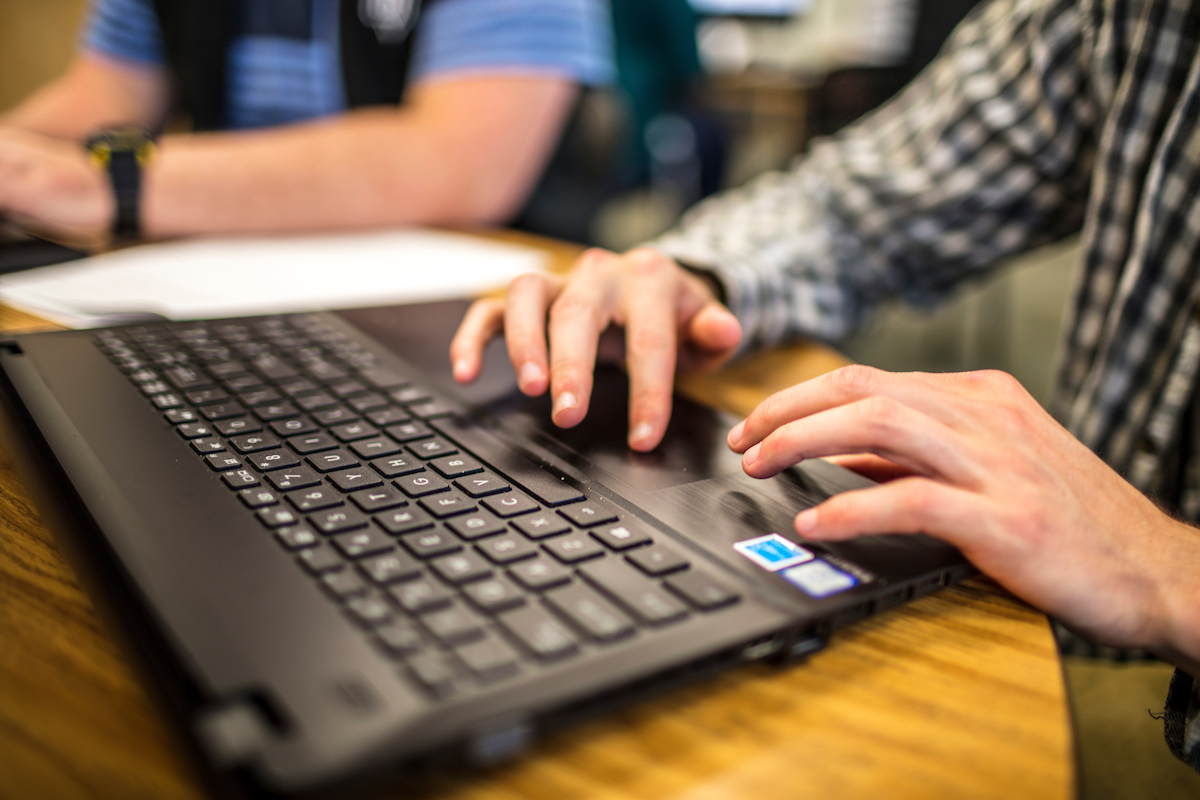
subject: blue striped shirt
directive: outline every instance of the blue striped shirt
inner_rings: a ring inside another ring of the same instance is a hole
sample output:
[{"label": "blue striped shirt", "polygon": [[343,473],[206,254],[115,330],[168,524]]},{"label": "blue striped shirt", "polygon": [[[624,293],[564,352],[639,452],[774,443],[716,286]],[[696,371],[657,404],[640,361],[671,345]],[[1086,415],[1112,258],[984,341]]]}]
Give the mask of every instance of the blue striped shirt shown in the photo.
[{"label": "blue striped shirt", "polygon": [[[614,80],[611,32],[607,3],[602,0],[440,0],[422,13],[415,36],[410,83],[456,73],[473,72],[562,75],[583,84],[598,85]],[[235,40],[229,52],[229,127],[243,129],[292,123],[339,113],[347,108],[340,63],[339,0],[312,0],[312,37],[308,40],[266,35],[243,36]],[[111,58],[140,64],[161,65],[165,60],[162,38],[152,0],[94,0],[81,40],[84,49]]]}]

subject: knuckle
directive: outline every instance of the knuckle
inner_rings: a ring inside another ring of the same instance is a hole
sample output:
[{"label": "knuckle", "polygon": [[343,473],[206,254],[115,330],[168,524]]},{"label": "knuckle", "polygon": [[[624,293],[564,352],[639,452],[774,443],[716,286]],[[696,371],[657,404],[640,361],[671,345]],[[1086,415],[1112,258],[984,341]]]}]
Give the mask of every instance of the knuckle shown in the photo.
[{"label": "knuckle", "polygon": [[645,328],[634,330],[627,330],[627,349],[630,355],[635,356],[661,352],[674,347],[674,341],[669,333],[661,330]]},{"label": "knuckle", "polygon": [[900,403],[891,398],[879,396],[871,396],[855,404],[857,412],[862,418],[862,423],[870,429],[878,433],[885,433],[896,429],[903,424],[904,409]]},{"label": "knuckle", "polygon": [[845,395],[855,397],[868,396],[876,389],[881,371],[875,368],[859,364],[853,364],[838,369],[829,374],[829,379],[834,389]]},{"label": "knuckle", "polygon": [[624,259],[629,271],[637,278],[650,279],[656,279],[670,270],[673,263],[658,251],[647,247],[641,247],[628,252]]},{"label": "knuckle", "polygon": [[509,286],[509,291],[514,292],[521,293],[540,290],[544,283],[544,275],[534,272],[527,272],[519,275],[512,279]]}]

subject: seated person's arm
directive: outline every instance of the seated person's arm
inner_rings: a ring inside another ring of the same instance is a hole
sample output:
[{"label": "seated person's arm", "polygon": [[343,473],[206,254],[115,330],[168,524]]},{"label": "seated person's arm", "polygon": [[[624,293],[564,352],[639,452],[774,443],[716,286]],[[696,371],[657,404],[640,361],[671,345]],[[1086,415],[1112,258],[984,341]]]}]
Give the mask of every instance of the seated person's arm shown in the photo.
[{"label": "seated person's arm", "polygon": [[353,111],[322,121],[262,131],[164,137],[145,178],[143,229],[150,238],[216,231],[314,230],[409,224],[476,224],[501,222],[517,211],[553,149],[576,92],[573,81],[555,76],[460,75],[432,80],[412,87],[402,108]]},{"label": "seated person's arm", "polygon": [[0,130],[6,127],[57,139],[79,142],[98,130],[123,125],[134,125],[149,131],[160,127],[168,106],[168,89],[166,72],[158,66],[130,61],[119,61],[88,52],[75,57],[63,76],[42,88],[14,109],[0,117]]}]

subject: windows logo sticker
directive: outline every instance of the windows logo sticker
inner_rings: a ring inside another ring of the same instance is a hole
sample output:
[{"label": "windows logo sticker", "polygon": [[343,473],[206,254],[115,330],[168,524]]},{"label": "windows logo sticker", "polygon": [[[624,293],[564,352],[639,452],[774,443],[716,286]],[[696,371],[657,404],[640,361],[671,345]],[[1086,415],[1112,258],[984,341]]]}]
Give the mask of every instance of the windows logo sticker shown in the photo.
[{"label": "windows logo sticker", "polygon": [[776,533],[739,542],[733,545],[734,549],[764,569],[771,571],[777,571],[812,560],[814,554]]},{"label": "windows logo sticker", "polygon": [[784,578],[810,596],[816,598],[823,598],[852,588],[860,582],[852,575],[836,568],[824,561],[817,559],[787,569],[781,574]]}]

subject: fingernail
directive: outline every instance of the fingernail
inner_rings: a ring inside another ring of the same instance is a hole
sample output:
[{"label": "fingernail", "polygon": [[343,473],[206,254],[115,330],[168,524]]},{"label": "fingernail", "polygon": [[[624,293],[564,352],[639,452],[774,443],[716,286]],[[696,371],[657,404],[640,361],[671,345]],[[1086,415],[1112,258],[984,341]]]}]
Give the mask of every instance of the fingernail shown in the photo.
[{"label": "fingernail", "polygon": [[733,445],[740,441],[742,437],[745,425],[745,421],[743,420],[733,427],[730,431],[727,438],[728,442]]},{"label": "fingernail", "polygon": [[578,407],[578,402],[574,394],[567,392],[561,392],[555,400],[553,407],[553,415],[557,415],[563,411]]},{"label": "fingernail", "polygon": [[519,374],[519,384],[523,389],[530,386],[538,383],[544,379],[544,374],[539,365],[531,361],[527,361],[521,366]]},{"label": "fingernail", "polygon": [[652,425],[646,422],[640,422],[631,431],[629,439],[631,445],[635,445],[650,438],[653,434],[654,429]]},{"label": "fingernail", "polygon": [[755,444],[744,452],[743,459],[744,463],[749,464],[755,463],[758,460],[761,444]]},{"label": "fingernail", "polygon": [[794,527],[799,535],[806,536],[816,529],[818,512],[816,508],[812,508],[799,513],[795,519]]}]

